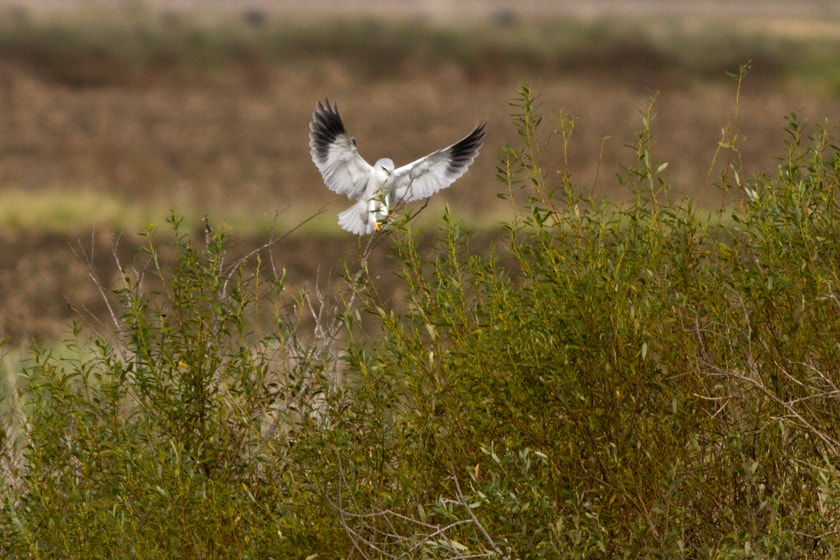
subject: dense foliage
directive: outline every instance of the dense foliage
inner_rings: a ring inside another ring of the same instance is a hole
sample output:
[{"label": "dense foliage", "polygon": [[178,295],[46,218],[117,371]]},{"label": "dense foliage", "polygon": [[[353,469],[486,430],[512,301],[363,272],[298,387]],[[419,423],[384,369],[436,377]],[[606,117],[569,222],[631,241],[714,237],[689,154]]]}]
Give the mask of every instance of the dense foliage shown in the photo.
[{"label": "dense foliage", "polygon": [[[541,151],[566,148],[575,122],[558,112],[548,135],[530,92],[524,86],[516,103],[520,136],[500,157],[499,176],[515,211],[502,250],[489,252],[448,215],[431,248],[420,243],[406,222],[385,233],[405,288],[406,305],[398,308],[381,298],[363,256],[357,273],[348,272],[347,298],[333,305],[321,295],[292,292],[270,266],[226,263],[223,234],[193,241],[172,217],[172,235],[148,231],[149,271],[123,270],[125,288],[112,295],[115,328],[84,345],[73,339],[61,351],[36,348],[5,405],[2,468],[7,482],[0,515],[0,551],[4,557],[137,558],[455,558],[662,557],[666,558],[827,557],[840,555],[838,486],[840,390],[840,155],[824,127],[809,135],[795,116],[789,117],[786,151],[775,173],[747,178],[734,164],[726,167],[719,186],[741,202],[713,216],[667,196],[666,164],[655,162],[646,112],[634,162],[619,176],[631,197],[619,205],[603,202],[564,172],[541,169]],[[159,251],[175,251],[177,265],[171,269],[156,264]]]}]

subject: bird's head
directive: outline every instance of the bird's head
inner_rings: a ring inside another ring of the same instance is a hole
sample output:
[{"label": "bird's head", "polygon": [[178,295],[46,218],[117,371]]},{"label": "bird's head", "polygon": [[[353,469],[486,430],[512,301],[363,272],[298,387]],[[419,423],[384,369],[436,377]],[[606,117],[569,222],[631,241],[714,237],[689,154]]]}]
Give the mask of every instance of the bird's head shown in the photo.
[{"label": "bird's head", "polygon": [[394,162],[389,158],[382,158],[377,161],[375,165],[376,169],[384,172],[388,177],[393,172],[394,168]]}]

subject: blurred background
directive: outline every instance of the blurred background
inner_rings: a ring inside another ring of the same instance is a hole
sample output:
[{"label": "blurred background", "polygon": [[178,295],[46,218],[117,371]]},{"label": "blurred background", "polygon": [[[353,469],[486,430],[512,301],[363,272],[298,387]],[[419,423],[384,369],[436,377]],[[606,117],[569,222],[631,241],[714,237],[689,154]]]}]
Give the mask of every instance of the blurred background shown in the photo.
[{"label": "blurred background", "polygon": [[[350,203],[325,188],[308,154],[308,124],[317,99],[336,100],[347,128],[368,160],[389,156],[399,165],[458,140],[480,121],[489,123],[486,146],[468,174],[434,199],[420,223],[434,230],[444,204],[476,230],[492,232],[512,216],[509,204],[496,196],[506,188],[494,177],[502,144],[518,141],[511,102],[523,82],[540,97],[546,135],[558,126],[554,110],[575,118],[574,134],[565,157],[559,140],[549,144],[544,153],[547,172],[567,165],[574,181],[614,201],[628,195],[615,177],[635,161],[636,132],[642,128],[642,114],[654,97],[654,159],[669,163],[664,175],[673,196],[690,196],[700,208],[714,210],[729,202],[714,184],[725,162],[713,160],[724,128],[736,121],[738,159],[746,173],[772,173],[784,149],[786,113],[795,112],[805,119],[832,122],[840,107],[840,4],[830,1],[719,1],[379,0],[361,1],[213,0],[0,0],[0,300],[0,335],[18,339],[57,332],[75,307],[97,308],[84,261],[68,247],[84,245],[100,266],[114,268],[110,250],[116,238],[129,251],[146,222],[161,223],[171,209],[196,225],[206,213],[212,224],[229,229],[246,249],[319,213],[284,248],[285,266],[305,279],[324,269],[341,269],[340,260],[358,245],[336,225],[336,214]],[[750,60],[752,66],[736,105],[737,68]]]}]

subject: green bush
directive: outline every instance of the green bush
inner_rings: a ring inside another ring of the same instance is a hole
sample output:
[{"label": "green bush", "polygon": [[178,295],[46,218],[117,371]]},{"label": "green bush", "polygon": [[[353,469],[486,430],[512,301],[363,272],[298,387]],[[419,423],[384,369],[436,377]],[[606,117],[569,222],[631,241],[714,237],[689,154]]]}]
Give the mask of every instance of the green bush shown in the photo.
[{"label": "green bush", "polygon": [[[290,310],[304,302],[284,297],[282,274],[265,279],[261,261],[246,269],[246,258],[226,265],[223,234],[209,235],[203,248],[183,233],[179,217],[171,217],[172,235],[163,239],[149,228],[146,269],[124,269],[124,287],[108,300],[116,321],[113,331],[81,347],[78,334],[64,345],[61,355],[37,347],[24,374],[27,380],[18,424],[26,431],[25,464],[5,502],[2,547],[35,557],[269,557],[281,548],[284,503],[288,495],[282,461],[281,432],[295,421],[287,419],[310,414],[328,383],[331,357],[314,342],[305,346],[298,341],[298,316]],[[172,269],[163,265],[161,253],[175,253]]]},{"label": "green bush", "polygon": [[[490,250],[447,213],[439,233],[420,237],[399,217],[361,251],[358,273],[348,266],[345,300],[290,291],[279,274],[253,254],[228,264],[223,234],[193,240],[174,216],[170,235],[148,230],[147,269],[123,269],[124,287],[110,296],[114,327],[83,345],[79,331],[59,350],[35,349],[5,410],[4,473],[8,481],[0,516],[0,552],[15,557],[498,558],[616,557],[717,558],[838,556],[838,366],[840,362],[840,217],[840,158],[826,127],[809,136],[794,115],[788,116],[786,153],[775,173],[749,177],[731,164],[719,184],[742,199],[725,212],[710,214],[669,196],[666,163],[655,162],[651,136],[652,105],[643,115],[633,162],[618,176],[630,196],[625,203],[604,202],[565,173],[541,168],[542,152],[567,148],[575,122],[563,113],[555,113],[548,134],[532,93],[523,86],[515,103],[520,138],[504,147],[497,170],[514,212],[499,249]],[[386,236],[407,301],[397,307],[379,292],[366,256]],[[720,144],[736,155],[736,145],[725,138]]]}]

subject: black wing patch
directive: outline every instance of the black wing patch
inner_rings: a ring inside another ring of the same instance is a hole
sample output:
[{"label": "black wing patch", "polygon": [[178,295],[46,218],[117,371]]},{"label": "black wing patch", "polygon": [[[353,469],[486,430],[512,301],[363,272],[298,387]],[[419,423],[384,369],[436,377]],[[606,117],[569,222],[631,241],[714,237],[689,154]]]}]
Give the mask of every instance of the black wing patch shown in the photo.
[{"label": "black wing patch", "polygon": [[[346,133],[343,123],[338,113],[337,104],[330,105],[328,99],[325,99],[326,106],[319,101],[310,126],[311,135],[316,155],[321,162],[324,162],[327,158],[330,146],[338,136]],[[351,142],[355,147],[355,142],[351,137]]]},{"label": "black wing patch", "polygon": [[486,122],[478,126],[467,136],[452,146],[448,149],[449,163],[447,170],[448,175],[460,175],[464,172],[466,167],[472,163],[482,145],[484,138],[486,134],[485,130]]}]

